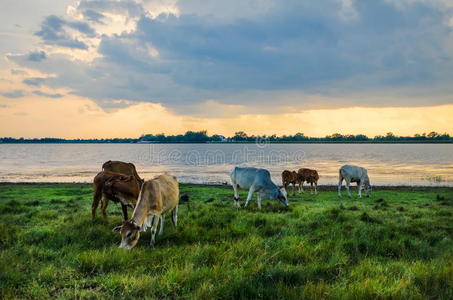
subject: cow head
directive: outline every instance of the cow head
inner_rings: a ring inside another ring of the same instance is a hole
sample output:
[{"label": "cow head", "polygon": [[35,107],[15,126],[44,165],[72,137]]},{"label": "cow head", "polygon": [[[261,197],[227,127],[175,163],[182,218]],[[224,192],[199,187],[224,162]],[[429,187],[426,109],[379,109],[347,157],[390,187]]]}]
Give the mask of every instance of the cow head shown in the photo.
[{"label": "cow head", "polygon": [[282,204],[287,207],[288,207],[288,203],[287,194],[286,190],[282,187],[283,188],[279,188],[278,191],[277,200]]},{"label": "cow head", "polygon": [[131,221],[123,221],[123,224],[114,228],[112,232],[119,232],[121,236],[121,243],[119,247],[120,248],[127,250],[131,250],[137,243],[139,239],[140,235],[140,226],[138,226],[135,222]]},{"label": "cow head", "polygon": [[287,195],[286,191],[283,187],[281,188],[276,187],[276,188],[272,190],[269,194],[263,195],[260,196],[265,197],[266,197],[270,199],[271,200],[276,200],[283,205],[287,207],[288,205]]}]

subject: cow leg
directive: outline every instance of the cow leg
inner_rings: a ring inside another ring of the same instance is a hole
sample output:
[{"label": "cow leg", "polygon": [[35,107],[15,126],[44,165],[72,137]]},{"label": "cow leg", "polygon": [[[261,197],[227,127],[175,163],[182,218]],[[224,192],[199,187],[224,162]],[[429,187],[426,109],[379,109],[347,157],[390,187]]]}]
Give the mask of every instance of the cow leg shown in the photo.
[{"label": "cow leg", "polygon": [[255,187],[252,185],[249,190],[248,194],[244,207],[246,207],[251,199],[253,195],[253,194],[255,191]]},{"label": "cow leg", "polygon": [[317,182],[314,183],[315,185],[314,184],[315,194],[317,194]]},{"label": "cow leg", "polygon": [[314,193],[313,188],[313,182],[310,182],[311,188],[311,192],[309,193],[313,194]]},{"label": "cow leg", "polygon": [[341,190],[343,179],[342,177],[339,178],[338,187],[338,197],[340,198],[342,197],[341,192]]},{"label": "cow leg", "polygon": [[109,202],[109,198],[104,196],[103,199],[101,207],[101,210],[104,217],[108,216],[107,215],[106,212]]},{"label": "cow leg", "polygon": [[362,180],[360,180],[357,185],[358,185],[358,197],[361,198],[362,198],[361,192],[363,188]]},{"label": "cow leg", "polygon": [[102,189],[96,186],[95,185],[94,195],[93,193],[92,211],[92,219],[94,219],[96,215],[96,211],[100,201],[102,200]]},{"label": "cow leg", "polygon": [[257,195],[257,199],[258,209],[262,210],[261,209],[261,197],[259,193]]},{"label": "cow leg", "polygon": [[298,192],[301,193],[301,182],[299,181],[297,182],[298,186]]},{"label": "cow leg", "polygon": [[161,235],[163,234],[164,228],[164,215],[161,215],[160,218],[160,226],[159,233],[157,234]]},{"label": "cow leg", "polygon": [[304,181],[301,181],[300,185],[300,189],[301,193],[304,193],[303,185]]},{"label": "cow leg", "polygon": [[239,189],[238,185],[234,184],[233,183],[234,195],[234,206],[240,207],[239,196],[238,189]]},{"label": "cow leg", "polygon": [[296,193],[295,189],[296,191],[296,183],[293,183],[293,195],[294,197]]},{"label": "cow leg", "polygon": [[352,197],[350,193],[350,180],[346,179],[345,182],[346,180],[346,187],[347,195],[350,199]]},{"label": "cow leg", "polygon": [[177,206],[173,209],[172,214],[172,221],[174,226],[177,227],[177,222],[178,218],[177,216],[178,210],[178,206]]},{"label": "cow leg", "polygon": [[152,215],[151,235],[151,237],[150,245],[153,246],[154,246],[155,242],[155,237],[157,230],[158,225],[160,220],[160,216],[154,215]]},{"label": "cow leg", "polygon": [[123,215],[123,219],[126,221],[128,220],[127,207],[127,206],[121,203],[121,206]]}]

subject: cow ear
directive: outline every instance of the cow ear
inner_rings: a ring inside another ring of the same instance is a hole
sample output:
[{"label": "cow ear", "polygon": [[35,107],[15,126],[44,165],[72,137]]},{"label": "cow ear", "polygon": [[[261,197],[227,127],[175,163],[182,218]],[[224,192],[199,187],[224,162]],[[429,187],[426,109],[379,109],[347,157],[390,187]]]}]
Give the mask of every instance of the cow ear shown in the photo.
[{"label": "cow ear", "polygon": [[120,232],[122,227],[122,225],[118,226],[114,228],[113,228],[112,232]]}]

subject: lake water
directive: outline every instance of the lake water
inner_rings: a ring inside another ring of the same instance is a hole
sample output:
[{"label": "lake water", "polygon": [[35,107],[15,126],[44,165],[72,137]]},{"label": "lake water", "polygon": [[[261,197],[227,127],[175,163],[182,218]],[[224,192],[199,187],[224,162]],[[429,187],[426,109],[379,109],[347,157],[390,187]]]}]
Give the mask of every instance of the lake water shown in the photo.
[{"label": "lake water", "polygon": [[318,170],[320,177],[320,184],[337,184],[338,168],[345,164],[359,165],[367,168],[373,185],[412,185],[435,186],[453,186],[453,144],[0,144],[0,182],[92,182],[93,177],[100,171],[103,163],[108,160],[120,160],[134,163],[139,174],[147,180],[155,175],[167,171],[177,176],[180,182],[193,183],[220,183],[229,182],[229,173],[234,165],[262,167],[269,169],[276,182],[281,184],[280,173],[286,169],[295,170],[301,167],[306,167]]}]

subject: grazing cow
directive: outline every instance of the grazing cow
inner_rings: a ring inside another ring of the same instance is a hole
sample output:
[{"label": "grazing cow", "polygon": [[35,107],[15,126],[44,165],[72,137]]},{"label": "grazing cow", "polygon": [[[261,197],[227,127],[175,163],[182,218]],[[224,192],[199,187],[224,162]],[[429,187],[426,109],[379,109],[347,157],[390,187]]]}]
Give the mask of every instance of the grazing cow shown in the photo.
[{"label": "grazing cow", "polygon": [[341,192],[341,188],[343,180],[345,180],[348,197],[352,197],[351,196],[349,188],[351,182],[357,182],[358,188],[358,197],[361,198],[361,193],[362,189],[365,189],[366,195],[368,198],[370,195],[371,187],[369,178],[366,169],[361,167],[349,165],[343,165],[339,170],[338,196],[342,198]]},{"label": "grazing cow", "polygon": [[111,200],[117,203],[121,203],[124,221],[128,219],[127,212],[127,206],[134,207],[138,197],[141,185],[143,184],[143,179],[138,180],[137,181],[133,175],[128,175],[107,171],[102,171],[96,175],[93,182],[93,191],[94,189],[92,208],[92,218],[94,219],[96,215],[96,211],[100,201],[102,200],[101,211],[105,218],[106,216],[106,210],[110,199]]},{"label": "grazing cow", "polygon": [[104,171],[108,171],[112,172],[125,174],[134,176],[137,180],[141,180],[141,179],[137,172],[134,164],[132,163],[128,163],[120,161],[113,161],[109,160],[103,164],[102,169]]},{"label": "grazing cow", "polygon": [[288,188],[291,183],[293,186],[293,195],[295,195],[295,190],[296,184],[299,184],[300,187],[300,185],[299,178],[297,172],[293,171],[285,170],[282,172],[282,180],[283,186],[288,193]]},{"label": "grazing cow", "polygon": [[[300,184],[299,185],[299,191],[303,193],[304,192],[303,187],[303,183],[306,182],[310,184],[311,186],[311,191],[312,195],[313,193],[317,194],[317,185],[319,178],[318,172],[315,170],[304,168],[302,168],[298,170],[298,175]],[[314,191],[313,192],[313,187],[314,187]]]},{"label": "grazing cow", "polygon": [[151,227],[151,245],[154,245],[157,227],[160,220],[160,226],[159,235],[163,234],[164,218],[164,214],[168,212],[172,212],[172,221],[175,227],[177,226],[177,216],[179,200],[179,188],[178,183],[175,177],[168,174],[164,174],[145,182],[142,186],[138,200],[131,219],[128,221],[124,221],[122,225],[114,228],[113,232],[120,232],[122,241],[119,247],[128,250],[132,249],[137,243],[140,236],[140,232],[146,231],[147,227]]},{"label": "grazing cow", "polygon": [[251,199],[254,192],[258,192],[258,208],[261,209],[261,198],[266,198],[279,201],[282,205],[288,206],[288,202],[286,192],[283,188],[281,189],[272,182],[269,171],[265,169],[260,169],[249,167],[235,167],[232,171],[230,175],[234,191],[234,199],[236,207],[240,207],[238,189],[240,188],[249,190],[247,198],[244,207],[246,207]]}]

